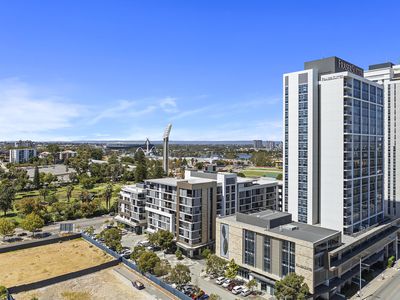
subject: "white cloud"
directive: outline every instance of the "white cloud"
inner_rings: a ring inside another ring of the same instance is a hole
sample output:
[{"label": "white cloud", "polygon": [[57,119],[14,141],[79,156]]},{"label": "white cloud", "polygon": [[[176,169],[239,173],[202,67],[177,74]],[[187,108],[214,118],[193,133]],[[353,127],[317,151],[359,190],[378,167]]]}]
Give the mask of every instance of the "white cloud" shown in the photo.
[{"label": "white cloud", "polygon": [[159,103],[161,107],[165,112],[170,113],[176,113],[179,111],[177,105],[176,100],[177,100],[176,98],[168,97],[163,99],[162,99]]},{"label": "white cloud", "polygon": [[72,120],[80,116],[85,109],[83,106],[71,102],[48,91],[44,91],[37,87],[28,84],[17,78],[0,79],[0,101],[1,105],[0,114],[0,137],[5,140],[26,139],[40,139],[49,136],[49,132],[70,127],[73,125]]}]

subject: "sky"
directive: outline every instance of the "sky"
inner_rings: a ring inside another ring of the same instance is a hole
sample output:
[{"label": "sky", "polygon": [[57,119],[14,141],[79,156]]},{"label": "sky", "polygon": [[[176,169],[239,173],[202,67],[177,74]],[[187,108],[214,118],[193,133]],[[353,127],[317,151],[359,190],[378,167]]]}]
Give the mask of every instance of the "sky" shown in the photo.
[{"label": "sky", "polygon": [[336,55],[365,69],[371,64],[389,61],[400,63],[399,23],[395,12],[400,10],[399,1],[223,1],[159,0],[127,1],[29,0],[0,0],[0,140],[30,139],[38,141],[105,140],[160,140],[167,124],[172,123],[171,140],[211,141],[216,140],[282,140],[282,73],[301,70],[305,61]]}]

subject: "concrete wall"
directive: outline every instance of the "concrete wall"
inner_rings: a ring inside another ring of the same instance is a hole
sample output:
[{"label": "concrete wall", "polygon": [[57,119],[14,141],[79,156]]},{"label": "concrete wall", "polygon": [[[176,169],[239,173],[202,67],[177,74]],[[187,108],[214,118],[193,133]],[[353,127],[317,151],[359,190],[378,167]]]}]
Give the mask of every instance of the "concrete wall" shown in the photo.
[{"label": "concrete wall", "polygon": [[78,238],[82,237],[81,236],[80,234],[70,234],[72,235],[64,236],[58,236],[58,235],[45,238],[38,240],[21,242],[19,243],[15,243],[11,245],[4,246],[0,246],[0,253],[4,253],[12,251],[20,250],[29,248],[34,247],[46,245],[59,242],[60,241],[65,241],[72,240]]}]

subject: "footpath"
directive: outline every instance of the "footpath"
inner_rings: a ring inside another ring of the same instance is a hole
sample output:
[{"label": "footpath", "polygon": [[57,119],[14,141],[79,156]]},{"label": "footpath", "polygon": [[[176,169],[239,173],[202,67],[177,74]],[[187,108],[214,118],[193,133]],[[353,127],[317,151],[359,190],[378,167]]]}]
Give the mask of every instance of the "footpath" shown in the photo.
[{"label": "footpath", "polygon": [[356,294],[350,299],[352,300],[367,299],[370,297],[380,288],[386,283],[391,280],[393,276],[400,272],[400,261],[397,261],[393,267],[385,270],[381,272],[381,273],[365,286],[363,287],[361,291],[361,295]]}]

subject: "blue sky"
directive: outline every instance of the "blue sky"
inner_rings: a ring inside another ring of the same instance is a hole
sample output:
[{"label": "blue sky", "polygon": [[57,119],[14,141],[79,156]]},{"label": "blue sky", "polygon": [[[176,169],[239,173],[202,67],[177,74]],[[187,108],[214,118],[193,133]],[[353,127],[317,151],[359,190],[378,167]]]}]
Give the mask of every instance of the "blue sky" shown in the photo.
[{"label": "blue sky", "polygon": [[171,140],[222,140],[281,139],[282,131],[281,79],[283,73],[300,70],[304,61],[335,55],[365,68],[370,64],[387,61],[400,62],[400,43],[396,13],[400,8],[400,4],[395,1],[244,1],[120,1],[54,1],[34,0],[28,1],[0,1],[0,140],[30,139],[39,140],[94,140],[102,139],[141,140],[148,137],[152,140],[159,140],[167,123],[173,123]]}]

